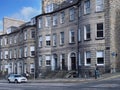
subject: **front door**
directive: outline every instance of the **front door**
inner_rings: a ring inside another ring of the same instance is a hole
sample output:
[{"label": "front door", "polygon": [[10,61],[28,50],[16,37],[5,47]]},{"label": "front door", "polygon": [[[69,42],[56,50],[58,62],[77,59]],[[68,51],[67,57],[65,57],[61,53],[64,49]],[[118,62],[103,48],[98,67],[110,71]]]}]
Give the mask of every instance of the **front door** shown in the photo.
[{"label": "front door", "polygon": [[62,70],[65,70],[65,61],[66,60],[62,59]]},{"label": "front door", "polygon": [[55,70],[57,70],[57,58],[55,58]]},{"label": "front door", "polygon": [[76,57],[71,57],[71,68],[72,70],[76,70]]}]

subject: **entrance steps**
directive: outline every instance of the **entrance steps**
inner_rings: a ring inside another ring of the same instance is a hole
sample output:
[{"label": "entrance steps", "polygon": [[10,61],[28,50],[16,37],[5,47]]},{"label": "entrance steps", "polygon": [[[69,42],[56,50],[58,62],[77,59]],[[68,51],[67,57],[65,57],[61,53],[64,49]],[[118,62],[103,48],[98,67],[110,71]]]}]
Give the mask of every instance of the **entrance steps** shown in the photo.
[{"label": "entrance steps", "polygon": [[[75,78],[77,75],[76,71],[72,71],[60,70],[61,71],[57,70],[59,71],[55,70],[57,71],[51,71],[47,72],[42,75],[44,79],[49,79],[50,77],[50,79],[63,78]],[[41,76],[41,78],[42,78],[42,77]]]},{"label": "entrance steps", "polygon": [[65,76],[65,78],[73,78],[77,77],[77,72],[75,71],[69,71]]}]

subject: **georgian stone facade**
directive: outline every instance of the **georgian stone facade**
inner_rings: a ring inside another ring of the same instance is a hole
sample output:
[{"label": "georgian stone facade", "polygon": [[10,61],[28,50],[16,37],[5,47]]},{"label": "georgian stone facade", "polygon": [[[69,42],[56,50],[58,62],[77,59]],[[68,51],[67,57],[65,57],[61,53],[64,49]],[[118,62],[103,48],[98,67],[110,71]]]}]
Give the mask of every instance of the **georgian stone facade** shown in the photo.
[{"label": "georgian stone facade", "polygon": [[[27,23],[17,28],[17,31],[8,34],[4,34],[0,36],[0,37],[5,39],[6,37],[17,36],[22,37],[18,39],[24,38],[19,42],[18,40],[17,44],[13,45],[9,45],[5,47],[1,47],[0,50],[5,52],[6,50],[10,49],[14,49],[15,47],[19,48],[28,47],[27,56],[26,55],[20,58],[18,57],[11,60],[9,57],[7,60],[3,59],[1,61],[1,68],[3,64],[6,69],[6,66],[9,72],[13,70],[13,72],[17,70],[11,69],[11,65],[15,63],[18,68],[17,67],[18,72],[16,73],[22,73],[27,71],[32,73],[31,70],[35,70],[37,71],[33,74],[40,75],[45,72],[50,71],[56,71],[62,70],[71,71],[78,71],[78,73],[82,75],[84,73],[94,72],[95,64],[100,68],[101,73],[106,72],[114,72],[120,69],[120,62],[119,47],[120,43],[119,42],[119,15],[120,4],[119,0],[60,0],[61,2],[54,0],[54,2],[47,2],[51,0],[44,0],[43,5],[43,13],[39,15],[34,18],[36,22],[34,25],[28,24]],[[35,38],[31,39],[31,34],[32,30],[35,30]],[[30,57],[31,53],[35,53],[35,57]],[[53,6],[48,4],[53,4],[53,3],[58,6],[50,8]],[[27,34],[28,39],[25,39],[24,33],[26,36],[26,32]],[[27,49],[24,49],[24,55],[26,50]],[[17,51],[18,53],[19,55],[19,51]],[[9,68],[8,66],[4,65],[9,65]],[[32,50],[33,52],[29,51]],[[47,9],[48,11],[45,10]],[[34,47],[31,46],[36,46]],[[21,68],[18,67],[23,67]]]},{"label": "georgian stone facade", "polygon": [[[4,75],[5,72],[9,74],[11,73],[15,73],[22,74],[27,72],[31,74],[34,74],[35,64],[34,65],[35,61],[35,44],[36,32],[36,28],[34,24],[33,25],[29,22],[27,23],[22,24],[18,27],[14,27],[17,25],[14,26],[12,25],[5,30],[7,31],[5,32],[0,37],[0,59],[1,63],[0,61],[1,68],[0,69]],[[10,21],[6,23],[10,23],[14,24],[13,23],[14,20],[11,19],[8,20]],[[12,22],[10,22],[11,20],[12,20]],[[17,20],[15,21],[16,22],[17,22]],[[5,22],[4,23],[5,25]]]},{"label": "georgian stone facade", "polygon": [[[37,16],[37,30],[38,36],[37,34],[38,40],[38,48],[37,46],[38,53],[37,53],[39,65],[37,65],[39,70],[37,71],[41,72],[49,68],[51,70],[77,70],[80,74],[83,71],[88,70],[86,71],[94,70],[96,63],[102,72],[114,71],[119,70],[119,49],[117,49],[120,43],[116,41],[117,37],[116,34],[118,30],[115,29],[116,25],[116,19],[116,11],[120,10],[119,5],[119,0],[98,0],[100,1],[94,0],[71,0],[71,2],[65,4],[65,3],[60,5],[64,7],[60,7],[55,10],[51,12],[47,13],[44,12],[43,14]],[[49,38],[50,43],[49,47],[46,46],[46,35],[50,35],[50,40]],[[64,33],[64,44],[61,45],[61,33]],[[46,65],[47,61],[46,56],[49,55],[49,64],[48,66]],[[74,38],[73,42],[71,43],[70,39],[72,39]],[[62,21],[64,17],[64,22],[62,22]]]}]

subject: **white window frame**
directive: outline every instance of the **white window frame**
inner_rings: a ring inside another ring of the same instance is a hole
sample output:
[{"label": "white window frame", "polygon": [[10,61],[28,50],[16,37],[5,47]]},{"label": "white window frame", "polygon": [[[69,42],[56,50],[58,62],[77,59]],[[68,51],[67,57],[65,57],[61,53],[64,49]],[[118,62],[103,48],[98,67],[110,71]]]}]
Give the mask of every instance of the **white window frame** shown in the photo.
[{"label": "white window frame", "polygon": [[39,47],[42,47],[43,41],[43,37],[41,36],[39,36]]},{"label": "white window frame", "polygon": [[[30,66],[30,73],[33,74],[35,71],[35,64],[31,63]],[[32,72],[32,68],[34,71],[34,72]]]},{"label": "white window frame", "polygon": [[[35,46],[30,46],[30,55],[31,57],[35,56]],[[34,52],[34,55],[32,55],[32,52]]]},{"label": "white window frame", "polygon": [[96,12],[99,12],[104,10],[104,0],[96,0]]},{"label": "white window frame", "polygon": [[42,66],[42,63],[43,59],[42,55],[39,55],[39,66]]},{"label": "white window frame", "polygon": [[8,38],[6,36],[4,39],[5,45],[9,44],[8,43]]},{"label": "white window frame", "polygon": [[12,50],[10,50],[9,53],[9,58],[12,59]]},{"label": "white window frame", "polygon": [[[102,22],[98,23],[97,22],[96,27],[96,38],[103,38],[104,36],[104,23]],[[99,30],[97,28],[98,28],[97,25],[99,24],[103,24],[103,29]],[[98,37],[98,33],[97,35],[98,32],[103,32],[103,37]]]},{"label": "white window frame", "polygon": [[45,21],[45,26],[48,27],[51,25],[51,17],[50,16],[46,16]]},{"label": "white window frame", "polygon": [[[104,50],[98,50],[96,53],[96,64],[99,66],[103,66],[105,63],[105,54]],[[102,57],[101,58],[103,57],[103,64],[98,64],[98,57]],[[100,54],[101,51],[103,53]],[[99,52],[99,55],[98,53]]]},{"label": "white window frame", "polygon": [[12,36],[10,36],[9,40],[10,38],[10,46],[12,43]]},{"label": "white window frame", "polygon": [[57,35],[55,34],[53,34],[53,46],[56,46],[57,44]]},{"label": "white window frame", "polygon": [[64,32],[60,32],[60,45],[63,45],[65,40],[63,39],[65,39],[64,36],[65,38]]},{"label": "white window frame", "polygon": [[[46,66],[52,66],[51,65],[51,56],[50,55],[46,55],[45,57],[46,63],[45,61]],[[47,62],[48,60],[50,64],[48,65]]]},{"label": "white window frame", "polygon": [[28,53],[28,47],[26,45],[24,48],[24,57],[27,57]]},{"label": "white window frame", "polygon": [[4,58],[7,59],[8,59],[8,51],[7,49],[4,53]]},{"label": "white window frame", "polygon": [[64,70],[65,67],[62,67],[62,64],[63,60],[65,65],[65,54],[63,53],[61,54],[60,55],[60,69],[63,70]]},{"label": "white window frame", "polygon": [[39,20],[38,23],[39,21],[38,25],[38,28],[42,28],[42,18],[41,16],[38,20]]},{"label": "white window frame", "polygon": [[[90,24],[88,24],[84,26],[84,40],[90,40],[91,38],[91,32]],[[90,38],[87,37],[87,34],[90,34]],[[87,29],[90,29],[88,33],[88,30]],[[88,28],[88,27],[89,27],[90,28]]]},{"label": "white window frame", "polygon": [[72,7],[69,11],[70,16],[68,17],[70,17],[70,21],[76,20],[75,19],[75,9],[73,8]]},{"label": "white window frame", "polygon": [[[89,51],[87,51],[84,53],[85,57],[84,55],[85,59],[85,66],[90,66],[91,64],[92,63],[88,64],[87,62],[87,58],[90,58],[90,62],[91,60],[91,52]],[[88,55],[89,52],[90,55]]]},{"label": "white window frame", "polygon": [[75,31],[74,30],[70,30],[69,33],[69,43],[75,43]]},{"label": "white window frame", "polygon": [[58,21],[57,20],[57,14],[56,14],[54,15],[53,16],[53,26],[56,26]]},{"label": "white window frame", "polygon": [[17,43],[17,35],[15,35],[14,38],[14,43]]},{"label": "white window frame", "polygon": [[84,14],[89,14],[90,12],[90,0],[85,0],[84,5]]},{"label": "white window frame", "polygon": [[62,25],[65,21],[65,12],[64,11],[60,13],[60,22]]},{"label": "white window frame", "polygon": [[17,50],[17,49],[14,49],[14,58],[17,58],[17,53],[18,55]]},{"label": "white window frame", "polygon": [[[51,36],[50,35],[46,35],[46,46],[51,46]],[[48,44],[48,42],[49,42],[49,43]]]},{"label": "white window frame", "polygon": [[19,48],[19,58],[22,58],[22,53],[23,55],[22,48],[23,47]]},{"label": "white window frame", "polygon": [[24,31],[24,40],[27,40],[27,31],[28,30]]},{"label": "white window frame", "polygon": [[54,5],[55,4],[52,3],[48,4],[45,8],[45,12],[48,13],[53,11]]},{"label": "white window frame", "polygon": [[31,39],[35,39],[36,34],[35,36],[35,30],[33,29],[31,29]]}]

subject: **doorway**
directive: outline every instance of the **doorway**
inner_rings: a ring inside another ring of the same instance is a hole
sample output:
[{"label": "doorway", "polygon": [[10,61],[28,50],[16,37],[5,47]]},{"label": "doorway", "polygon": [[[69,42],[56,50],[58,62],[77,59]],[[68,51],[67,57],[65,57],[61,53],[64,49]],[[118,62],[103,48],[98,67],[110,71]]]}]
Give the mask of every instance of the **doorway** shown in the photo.
[{"label": "doorway", "polygon": [[77,68],[76,69],[77,66],[76,61],[76,57],[75,53],[71,53],[71,70],[76,70]]}]

